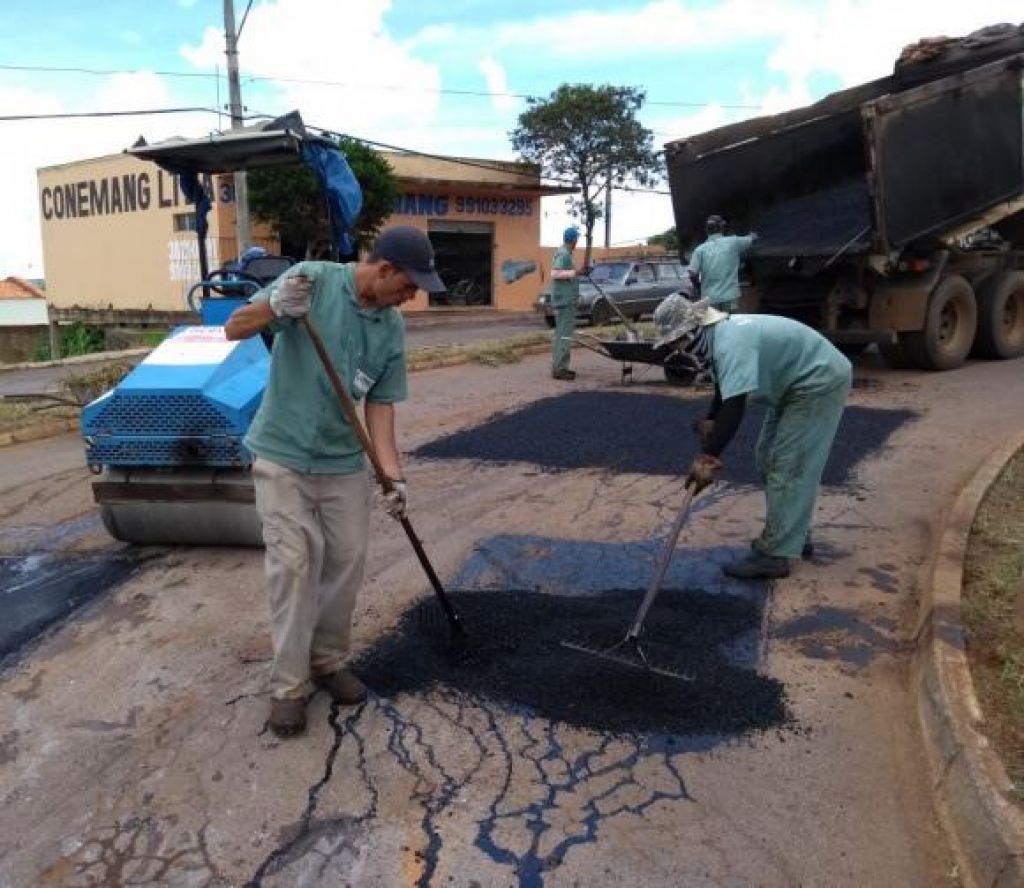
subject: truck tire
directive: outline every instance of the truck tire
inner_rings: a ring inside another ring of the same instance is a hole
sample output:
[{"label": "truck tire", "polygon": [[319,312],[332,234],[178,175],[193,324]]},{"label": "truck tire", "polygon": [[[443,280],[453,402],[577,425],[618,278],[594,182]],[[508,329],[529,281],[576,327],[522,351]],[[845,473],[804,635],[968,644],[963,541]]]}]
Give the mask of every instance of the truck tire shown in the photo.
[{"label": "truck tire", "polygon": [[972,354],[977,357],[991,359],[1007,359],[1024,355],[1024,271],[1006,271],[994,275],[982,283],[977,292],[978,323]]},{"label": "truck tire", "polygon": [[926,314],[924,331],[900,334],[901,347],[914,366],[928,371],[943,371],[958,368],[964,363],[972,347],[977,327],[977,308],[974,291],[969,282],[959,275],[949,275],[941,280],[930,295]]}]

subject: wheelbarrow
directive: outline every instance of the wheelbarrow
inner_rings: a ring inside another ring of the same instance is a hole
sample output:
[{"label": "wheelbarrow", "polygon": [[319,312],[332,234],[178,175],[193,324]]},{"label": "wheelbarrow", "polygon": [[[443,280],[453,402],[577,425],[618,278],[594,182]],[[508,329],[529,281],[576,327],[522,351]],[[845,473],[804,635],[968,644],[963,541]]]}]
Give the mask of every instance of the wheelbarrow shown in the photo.
[{"label": "wheelbarrow", "polygon": [[621,362],[621,383],[626,384],[635,381],[633,369],[634,364],[657,366],[662,367],[666,381],[670,384],[680,386],[689,386],[694,382],[697,374],[688,364],[685,358],[669,346],[655,347],[654,340],[601,339],[585,332],[577,332],[575,338],[578,344],[607,358]]}]

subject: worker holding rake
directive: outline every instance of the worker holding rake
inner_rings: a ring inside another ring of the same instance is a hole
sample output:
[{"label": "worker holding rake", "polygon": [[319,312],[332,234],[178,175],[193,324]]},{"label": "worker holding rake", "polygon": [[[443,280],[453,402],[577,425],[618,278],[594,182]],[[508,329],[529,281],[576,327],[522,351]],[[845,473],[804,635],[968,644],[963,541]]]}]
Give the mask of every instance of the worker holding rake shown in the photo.
[{"label": "worker holding rake", "polygon": [[355,598],[362,581],[368,538],[370,491],[364,453],[358,432],[340,410],[312,337],[312,328],[353,403],[363,401],[368,438],[387,481],[386,505],[393,518],[405,519],[406,495],[395,438],[394,405],[407,394],[403,320],[395,308],[414,297],[418,289],[437,291],[445,289],[434,269],[433,249],[423,231],[400,225],[381,232],[369,257],[357,263],[306,262],[295,265],[230,316],[225,329],[228,340],[244,339],[268,327],[276,332],[269,379],[262,402],[245,442],[256,457],[253,468],[257,508],[263,523],[274,654],[270,680],[271,700],[269,727],[281,738],[301,733],[306,727],[306,702],[313,686],[325,689],[336,703],[355,704],[366,698],[367,688],[346,666]]},{"label": "worker holding rake", "polygon": [[653,317],[660,333],[655,347],[671,346],[688,360],[695,371],[711,369],[715,382],[715,394],[706,418],[695,423],[702,450],[691,464],[686,480],[699,490],[714,482],[723,466],[720,457],[740,426],[748,399],[765,404],[768,408],[757,446],[757,464],[764,483],[767,508],[764,529],[745,558],[722,569],[731,577],[746,579],[781,578],[789,575],[789,559],[811,555],[810,529],[820,482],[851,386],[851,363],[821,335],[795,320],[771,315],[727,315],[704,300],[693,302],[674,294],[660,304]]}]

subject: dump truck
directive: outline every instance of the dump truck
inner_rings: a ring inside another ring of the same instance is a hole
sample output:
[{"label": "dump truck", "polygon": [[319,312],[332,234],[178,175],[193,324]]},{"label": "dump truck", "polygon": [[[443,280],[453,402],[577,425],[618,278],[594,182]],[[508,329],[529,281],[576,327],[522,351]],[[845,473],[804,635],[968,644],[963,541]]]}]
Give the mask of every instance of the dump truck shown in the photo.
[{"label": "dump truck", "polygon": [[1024,355],[1024,25],[996,25],[959,39],[932,38],[906,48],[889,76],[832,94],[809,107],[740,122],[666,144],[666,158],[680,249],[686,253],[704,238],[706,217],[723,215],[733,231],[759,234],[746,262],[747,309],[790,316],[815,328],[851,352],[876,342],[889,365],[941,371],[959,367],[969,356],[1002,359]]}]

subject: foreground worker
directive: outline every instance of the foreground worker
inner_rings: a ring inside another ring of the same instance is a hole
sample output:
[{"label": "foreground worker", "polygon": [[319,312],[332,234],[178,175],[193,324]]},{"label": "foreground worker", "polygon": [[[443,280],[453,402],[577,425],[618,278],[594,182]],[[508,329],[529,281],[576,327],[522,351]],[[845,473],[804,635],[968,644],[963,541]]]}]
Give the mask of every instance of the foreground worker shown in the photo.
[{"label": "foreground worker", "polygon": [[757,445],[757,464],[763,480],[767,505],[765,527],[745,558],[724,568],[726,575],[744,579],[778,578],[789,576],[789,559],[811,554],[810,529],[820,481],[841,418],[851,384],[851,363],[821,335],[795,320],[771,315],[727,315],[702,301],[693,302],[674,294],[660,304],[654,316],[660,335],[656,348],[671,344],[699,371],[711,368],[715,382],[715,394],[706,418],[695,423],[702,451],[692,462],[686,479],[699,490],[714,482],[722,467],[721,456],[740,426],[748,398],[766,404],[768,409]]},{"label": "foreground worker", "polygon": [[585,269],[577,269],[574,265],[572,255],[578,241],[579,233],[575,227],[568,227],[563,234],[563,245],[554,254],[551,275],[552,280],[551,301],[555,322],[552,350],[552,377],[558,380],[573,381],[577,375],[569,367],[572,341],[576,323],[576,308],[579,292],[579,278],[584,275]]},{"label": "foreground worker", "polygon": [[706,300],[714,307],[722,311],[733,312],[737,310],[740,297],[739,268],[742,257],[747,253],[757,237],[756,232],[743,236],[725,235],[726,223],[722,216],[712,215],[706,221],[706,240],[693,251],[688,266],[689,276],[699,282],[701,298]]},{"label": "foreground worker", "polygon": [[355,402],[365,399],[366,428],[393,488],[385,500],[389,513],[398,520],[405,516],[407,498],[395,437],[394,404],[407,396],[403,319],[395,307],[412,299],[419,288],[432,292],[445,289],[434,269],[433,250],[424,232],[401,225],[381,232],[368,259],[356,263],[304,262],[293,267],[230,316],[225,329],[229,340],[245,339],[268,327],[276,333],[267,388],[245,442],[255,456],[253,468],[257,508],[263,523],[274,654],[270,680],[270,728],[281,738],[301,733],[306,727],[306,703],[312,684],[326,690],[337,703],[354,704],[366,699],[367,687],[346,668],[355,596],[362,582],[368,538],[370,491],[364,455],[355,433],[341,411],[310,338],[298,319],[309,316]]}]

